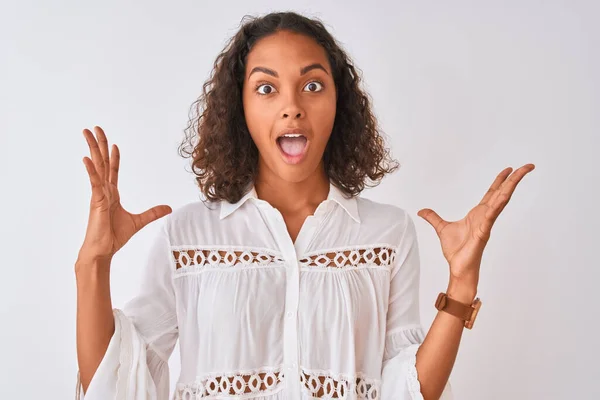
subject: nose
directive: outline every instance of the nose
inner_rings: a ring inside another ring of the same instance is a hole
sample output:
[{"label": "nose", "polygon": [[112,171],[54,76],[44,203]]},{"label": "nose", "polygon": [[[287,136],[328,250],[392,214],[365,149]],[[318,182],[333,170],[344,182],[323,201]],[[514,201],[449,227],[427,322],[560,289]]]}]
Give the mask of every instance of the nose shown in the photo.
[{"label": "nose", "polygon": [[[297,118],[297,119],[302,117],[303,115],[303,113],[301,112],[299,112],[295,114],[295,118]],[[283,116],[284,120],[285,119],[290,117],[290,115],[294,115],[293,113],[289,114],[288,113],[284,113]]]},{"label": "nose", "polygon": [[287,103],[284,107],[282,111],[282,118],[287,119],[291,117],[295,119],[303,118],[305,116],[305,112],[299,103],[297,98],[293,95],[288,97]]}]

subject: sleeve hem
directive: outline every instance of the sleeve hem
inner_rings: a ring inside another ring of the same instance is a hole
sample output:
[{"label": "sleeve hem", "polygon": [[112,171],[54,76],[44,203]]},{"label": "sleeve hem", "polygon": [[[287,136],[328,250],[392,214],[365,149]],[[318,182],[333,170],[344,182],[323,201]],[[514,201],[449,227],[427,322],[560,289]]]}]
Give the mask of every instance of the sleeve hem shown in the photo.
[{"label": "sleeve hem", "polygon": [[75,400],[81,400],[82,398],[81,396],[82,392],[82,388],[83,390],[81,383],[80,372],[78,369],[77,373],[76,392]]},{"label": "sleeve hem", "polygon": [[420,382],[418,378],[418,372],[416,368],[416,354],[421,344],[416,345],[410,346],[407,350],[409,353],[408,361],[406,364],[408,380],[408,389],[412,400],[424,400],[423,395],[422,397]]},{"label": "sleeve hem", "polygon": [[421,344],[424,341],[425,333],[421,325],[413,325],[404,327],[390,331],[386,334],[386,338],[384,350],[384,362],[393,358],[402,352],[403,350],[408,349],[412,346]]},{"label": "sleeve hem", "polygon": [[123,312],[119,309],[114,309],[115,321],[119,328],[116,332],[120,334],[119,340],[121,344],[119,355],[119,364],[117,369],[116,392],[118,398],[119,394],[126,392],[124,385],[127,385],[127,375],[131,369],[132,355],[129,349],[125,349],[122,344],[131,344],[132,342],[131,332],[129,331],[128,327],[124,327],[122,323],[123,319],[127,318]]},{"label": "sleeve hem", "polygon": [[[122,319],[127,317],[123,314],[121,310],[115,308],[113,311],[113,316],[115,324],[115,330],[104,355],[93,376],[88,386],[87,393],[91,399],[111,397],[116,398],[126,392],[127,386],[127,376],[131,367],[132,353],[132,334]],[[86,397],[83,391],[81,380],[80,370],[77,371],[77,382],[75,399],[80,400]]]},{"label": "sleeve hem", "polygon": [[[416,354],[421,345],[421,344],[411,345],[407,350],[408,354],[408,360],[406,364],[407,388],[412,400],[424,400],[421,390],[421,386],[418,375],[418,372],[416,368]],[[452,387],[449,380],[448,381],[439,400],[453,400]]]}]

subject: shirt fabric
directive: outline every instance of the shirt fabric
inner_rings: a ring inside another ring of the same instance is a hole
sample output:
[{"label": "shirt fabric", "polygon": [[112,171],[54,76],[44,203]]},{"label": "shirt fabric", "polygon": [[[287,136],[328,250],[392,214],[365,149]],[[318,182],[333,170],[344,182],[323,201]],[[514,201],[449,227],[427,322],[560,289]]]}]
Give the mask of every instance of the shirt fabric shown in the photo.
[{"label": "shirt fabric", "polygon": [[[328,197],[303,224],[296,240],[292,241],[281,213],[267,202],[258,198],[254,186],[238,203],[198,201],[184,205],[159,221],[161,228],[149,250],[140,292],[121,309],[114,309],[115,332],[85,395],[86,400],[126,399],[177,400],[216,399],[293,400],[319,399],[422,400],[416,367],[416,353],[425,336],[420,322],[419,305],[420,258],[416,232],[412,217],[402,208],[356,196],[349,198],[331,183]],[[181,373],[171,393],[168,360],[179,338]],[[453,400],[449,381],[442,396],[442,400]],[[84,398],[78,372],[76,398]]]}]

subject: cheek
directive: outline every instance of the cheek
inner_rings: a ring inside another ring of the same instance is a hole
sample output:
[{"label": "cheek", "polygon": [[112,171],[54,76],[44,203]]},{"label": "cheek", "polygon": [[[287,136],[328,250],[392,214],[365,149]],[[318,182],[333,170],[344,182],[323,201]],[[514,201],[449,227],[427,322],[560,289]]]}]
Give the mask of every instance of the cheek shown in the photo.
[{"label": "cheek", "polygon": [[263,142],[268,142],[270,137],[270,129],[273,118],[269,115],[269,111],[268,107],[261,106],[255,99],[251,99],[244,98],[244,114],[246,123],[252,137],[257,146],[261,147]]},{"label": "cheek", "polygon": [[313,107],[311,107],[310,113],[310,117],[315,135],[316,138],[321,142],[319,147],[324,147],[331,133],[335,119],[336,113],[336,103],[335,96],[332,97],[324,98],[322,102],[315,103]]}]

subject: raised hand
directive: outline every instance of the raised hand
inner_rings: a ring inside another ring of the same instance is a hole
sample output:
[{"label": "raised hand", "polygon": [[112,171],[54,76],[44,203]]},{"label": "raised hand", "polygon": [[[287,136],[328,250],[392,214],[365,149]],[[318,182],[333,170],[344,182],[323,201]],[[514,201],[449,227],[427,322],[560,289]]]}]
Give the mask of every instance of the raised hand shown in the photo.
[{"label": "raised hand", "polygon": [[89,129],[84,129],[83,134],[89,146],[92,159],[84,156],[83,160],[90,179],[92,190],[89,217],[85,238],[78,256],[78,260],[92,261],[99,260],[110,260],[117,251],[125,245],[134,234],[150,223],[172,212],[171,208],[166,205],[155,206],[140,214],[133,214],[125,210],[121,204],[118,188],[118,179],[120,155],[118,147],[113,143],[109,158],[108,141],[104,132],[99,126],[93,128],[98,140]]},{"label": "raised hand", "polygon": [[497,218],[509,201],[517,185],[525,175],[536,167],[532,164],[526,164],[512,173],[512,168],[506,168],[498,175],[480,202],[461,220],[453,222],[444,221],[435,211],[428,209],[421,209],[417,214],[432,225],[440,239],[443,254],[450,265],[450,280],[469,282],[476,286],[479,275],[479,269],[484,249],[490,237],[492,227]]}]

